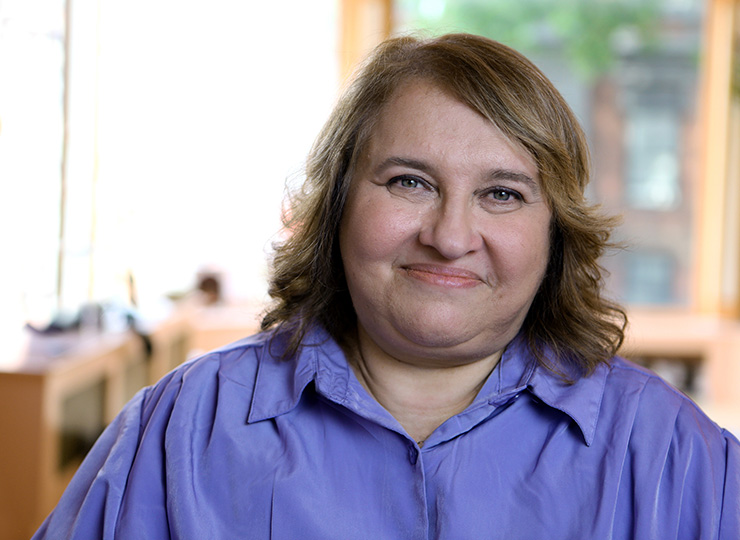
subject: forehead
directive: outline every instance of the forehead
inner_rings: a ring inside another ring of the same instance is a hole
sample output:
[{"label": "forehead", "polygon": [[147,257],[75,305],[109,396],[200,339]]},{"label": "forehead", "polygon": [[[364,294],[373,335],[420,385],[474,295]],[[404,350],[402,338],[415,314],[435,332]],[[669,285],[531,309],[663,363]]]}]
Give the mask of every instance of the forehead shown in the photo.
[{"label": "forehead", "polygon": [[536,160],[522,144],[506,135],[494,122],[435,84],[425,80],[411,80],[400,85],[378,113],[373,124],[367,134],[362,150],[362,161],[394,158],[413,160],[425,155],[434,160],[456,159],[481,162],[486,160],[524,170],[534,178],[538,176],[538,168]]}]

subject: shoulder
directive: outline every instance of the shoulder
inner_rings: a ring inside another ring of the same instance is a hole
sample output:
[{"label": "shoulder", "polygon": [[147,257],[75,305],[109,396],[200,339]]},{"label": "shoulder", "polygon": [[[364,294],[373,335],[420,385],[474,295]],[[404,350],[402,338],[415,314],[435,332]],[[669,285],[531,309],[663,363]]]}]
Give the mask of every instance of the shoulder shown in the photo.
[{"label": "shoulder", "polygon": [[669,406],[679,406],[685,403],[693,403],[689,397],[671,385],[654,372],[627,359],[618,356],[611,359],[607,372],[605,388],[605,392],[617,392],[623,394],[628,398],[655,398],[659,399]]},{"label": "shoulder", "polygon": [[652,372],[621,358],[614,358],[607,373],[599,421],[600,439],[605,451],[618,454],[621,469],[635,485],[634,499],[638,506],[662,506],[667,514],[677,513],[675,521],[664,520],[666,527],[671,523],[681,523],[685,531],[695,531],[697,539],[703,529],[721,531],[720,538],[735,538],[740,527],[740,513],[737,506],[740,493],[740,443],[735,436],[712,421],[694,401]]},{"label": "shoulder", "polygon": [[[217,406],[223,411],[230,411],[235,419],[242,413],[253,420],[267,411],[275,412],[295,405],[305,387],[316,374],[318,358],[333,359],[335,363],[341,354],[336,344],[322,328],[316,327],[305,335],[296,354],[286,357],[291,334],[287,331],[266,331],[243,339],[188,361],[171,372],[153,386],[144,391],[141,419],[143,425],[156,420],[167,422],[179,415],[185,423],[195,423],[190,418],[208,422]],[[331,371],[331,362],[324,362],[325,371]]]},{"label": "shoulder", "polygon": [[695,414],[703,418],[707,417],[690,397],[667,382],[654,372],[646,368],[621,357],[614,357],[610,362],[605,385],[605,393],[618,394],[622,396],[622,401],[633,401],[641,408],[648,408],[673,414]]},{"label": "shoulder", "polygon": [[604,400],[613,400],[629,410],[634,409],[637,414],[650,412],[648,416],[656,421],[674,417],[678,420],[685,417],[693,417],[697,422],[713,424],[702,410],[690,397],[667,382],[654,372],[621,357],[614,357],[610,363],[605,381]]},{"label": "shoulder", "polygon": [[146,425],[156,414],[169,416],[175,406],[181,407],[198,402],[202,403],[210,398],[215,400],[225,387],[234,387],[239,389],[234,394],[240,396],[242,401],[250,398],[254,387],[260,362],[269,354],[276,338],[271,332],[256,334],[189,360],[173,370],[152,386],[145,389],[142,402],[141,422]]},{"label": "shoulder", "polygon": [[620,357],[615,357],[611,361],[605,381],[601,415],[603,419],[608,419],[608,425],[629,428],[632,449],[662,448],[685,454],[703,448],[698,454],[707,453],[719,458],[724,456],[728,446],[737,448],[738,442],[734,436],[713,422],[691,398],[668,383],[652,371]]}]

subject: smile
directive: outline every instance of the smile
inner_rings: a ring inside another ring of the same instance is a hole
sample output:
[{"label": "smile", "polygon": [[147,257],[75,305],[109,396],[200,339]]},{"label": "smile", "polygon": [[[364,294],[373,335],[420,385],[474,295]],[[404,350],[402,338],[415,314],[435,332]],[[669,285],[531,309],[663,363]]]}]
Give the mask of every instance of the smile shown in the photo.
[{"label": "smile", "polygon": [[471,288],[479,285],[484,282],[477,274],[466,269],[426,264],[414,264],[401,267],[409,277],[419,281],[438,286],[449,288]]}]

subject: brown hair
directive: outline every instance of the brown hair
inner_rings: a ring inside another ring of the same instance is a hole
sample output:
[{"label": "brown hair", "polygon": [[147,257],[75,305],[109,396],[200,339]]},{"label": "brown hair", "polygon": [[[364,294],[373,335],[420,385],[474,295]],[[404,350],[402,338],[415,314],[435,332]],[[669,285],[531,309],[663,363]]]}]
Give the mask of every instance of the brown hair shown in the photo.
[{"label": "brown hair", "polygon": [[[429,39],[410,37],[391,38],[380,45],[363,65],[345,91],[319,135],[309,155],[303,189],[293,197],[284,223],[291,235],[275,248],[269,292],[274,302],[262,321],[263,330],[278,325],[294,332],[289,350],[295,352],[309,326],[319,323],[339,342],[353,330],[356,321],[345,280],[338,245],[338,230],[346,197],[358,156],[371,135],[376,120],[396,89],[413,78],[429,81],[490,120],[510,138],[528,150],[538,165],[541,184],[552,212],[550,260],[545,278],[530,308],[522,329],[537,360],[570,381],[591,371],[600,363],[609,361],[623,341],[626,316],[622,309],[602,296],[602,269],[597,261],[608,247],[614,220],[604,216],[583,197],[589,178],[589,157],[585,137],[572,111],[547,78],[529,60],[507,46],[483,37],[466,34],[451,34]],[[547,348],[553,353],[549,360],[544,357]]]}]

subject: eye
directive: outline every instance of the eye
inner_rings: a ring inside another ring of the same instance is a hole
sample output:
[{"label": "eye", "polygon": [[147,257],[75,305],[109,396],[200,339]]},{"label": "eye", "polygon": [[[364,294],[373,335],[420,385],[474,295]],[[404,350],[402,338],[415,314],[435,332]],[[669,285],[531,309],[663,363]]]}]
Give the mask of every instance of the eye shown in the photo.
[{"label": "eye", "polygon": [[489,212],[496,213],[506,212],[515,210],[521,207],[524,203],[524,197],[517,191],[509,188],[501,187],[494,187],[480,194],[482,204]]},{"label": "eye", "polygon": [[516,191],[504,188],[495,188],[489,192],[489,196],[497,201],[508,202],[514,200],[522,201],[522,196]]},{"label": "eye", "polygon": [[410,174],[403,174],[394,177],[386,182],[386,188],[391,194],[414,202],[426,201],[429,197],[433,197],[436,192],[434,186],[424,179],[418,176]]},{"label": "eye", "polygon": [[412,189],[424,186],[425,182],[419,178],[413,176],[407,175],[402,175],[392,178],[388,183],[389,187],[393,185],[408,189]]}]

